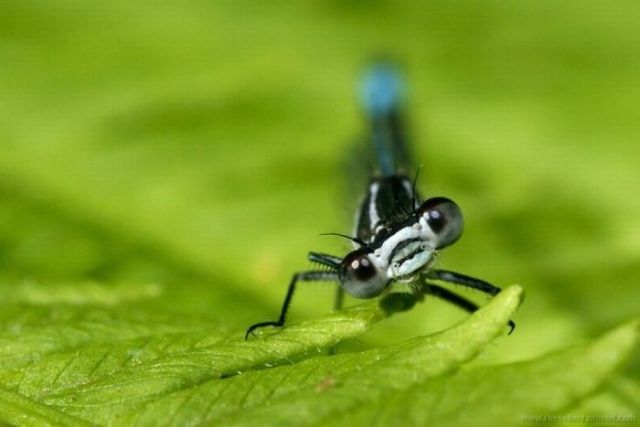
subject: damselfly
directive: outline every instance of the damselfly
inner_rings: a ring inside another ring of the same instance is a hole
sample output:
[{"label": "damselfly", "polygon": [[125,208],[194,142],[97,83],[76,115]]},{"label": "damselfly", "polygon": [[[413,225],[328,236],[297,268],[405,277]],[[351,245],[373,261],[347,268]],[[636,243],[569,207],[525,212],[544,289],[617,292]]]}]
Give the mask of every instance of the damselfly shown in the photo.
[{"label": "damselfly", "polygon": [[[345,292],[357,298],[369,299],[379,296],[394,282],[406,282],[413,293],[433,295],[470,312],[479,309],[476,304],[436,283],[442,282],[465,286],[495,296],[501,289],[485,281],[455,272],[433,268],[438,252],[459,240],[463,229],[462,212],[456,203],[446,197],[433,197],[422,202],[415,188],[417,173],[412,181],[409,174],[410,162],[401,121],[403,83],[393,64],[380,63],[371,67],[364,77],[362,87],[363,104],[371,125],[370,145],[373,152],[375,167],[364,196],[357,210],[354,236],[345,236],[353,242],[354,250],[342,257],[311,251],[307,258],[325,268],[295,273],[290,281],[278,320],[256,323],[247,329],[245,339],[258,328],[270,326],[280,327],[285,324],[287,312],[298,283],[308,281],[329,281],[339,283],[336,306],[340,309]],[[510,320],[511,333],[516,325]]]}]

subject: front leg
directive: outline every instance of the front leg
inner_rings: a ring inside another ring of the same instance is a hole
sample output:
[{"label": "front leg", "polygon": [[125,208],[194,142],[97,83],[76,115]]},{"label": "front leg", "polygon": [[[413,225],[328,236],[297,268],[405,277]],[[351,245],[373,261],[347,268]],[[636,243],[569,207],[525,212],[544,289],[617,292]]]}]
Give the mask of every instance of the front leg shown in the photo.
[{"label": "front leg", "polygon": [[426,277],[430,279],[438,280],[475,289],[493,296],[497,295],[502,289],[487,282],[486,281],[454,272],[445,270],[434,269],[427,272]]},{"label": "front leg", "polygon": [[[497,295],[502,289],[483,280],[450,271],[434,269],[425,274],[427,278],[464,286],[484,292],[492,296]],[[425,293],[433,295],[452,303],[469,312],[473,312],[477,310],[478,306],[462,297],[434,284],[426,283],[422,290]],[[510,329],[509,334],[511,334],[515,328],[515,324],[513,320],[509,320],[509,325]]]},{"label": "front leg", "polygon": [[281,310],[278,320],[274,321],[269,321],[257,323],[248,328],[245,334],[245,341],[256,329],[268,326],[280,327],[284,325],[286,319],[286,315],[290,304],[298,281],[338,281],[338,273],[335,271],[312,270],[312,271],[299,272],[294,274],[290,282]]}]

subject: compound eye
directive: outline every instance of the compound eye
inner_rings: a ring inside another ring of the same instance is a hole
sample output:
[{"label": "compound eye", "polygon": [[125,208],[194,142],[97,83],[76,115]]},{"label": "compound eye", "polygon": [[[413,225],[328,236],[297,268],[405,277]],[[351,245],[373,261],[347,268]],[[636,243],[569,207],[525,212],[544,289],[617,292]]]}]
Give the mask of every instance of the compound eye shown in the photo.
[{"label": "compound eye", "polygon": [[358,298],[371,298],[380,294],[385,288],[389,281],[383,273],[377,269],[366,250],[360,249],[348,254],[342,261],[339,271],[340,284],[346,292]]},{"label": "compound eye", "polygon": [[436,197],[426,200],[420,207],[417,213],[420,218],[425,218],[428,225],[437,238],[436,244],[436,248],[439,249],[450,245],[457,241],[461,235],[463,230],[463,218],[461,210],[456,203],[449,199],[442,197]]}]

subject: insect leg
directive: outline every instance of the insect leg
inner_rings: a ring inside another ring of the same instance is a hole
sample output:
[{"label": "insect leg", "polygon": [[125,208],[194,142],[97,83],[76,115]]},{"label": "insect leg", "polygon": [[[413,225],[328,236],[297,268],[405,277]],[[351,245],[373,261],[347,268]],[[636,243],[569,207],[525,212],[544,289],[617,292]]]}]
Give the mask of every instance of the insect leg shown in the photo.
[{"label": "insect leg", "polygon": [[502,289],[485,281],[458,273],[450,271],[434,269],[427,272],[426,276],[427,278],[464,286],[475,289],[493,296],[497,295]]},{"label": "insect leg", "polygon": [[[470,313],[475,312],[479,307],[474,303],[465,298],[438,285],[426,282],[418,287],[417,290],[427,295],[432,295],[453,304],[462,309]],[[515,330],[515,323],[511,320],[509,320],[508,324],[510,328],[509,335]]]},{"label": "insect leg", "polygon": [[339,268],[342,258],[335,256],[323,253],[315,252],[309,252],[308,257],[309,261],[328,267],[335,270]]},{"label": "insect leg", "polygon": [[281,310],[280,315],[277,321],[271,321],[256,323],[248,328],[245,334],[245,340],[248,339],[248,336],[253,333],[256,329],[268,326],[274,326],[279,327],[284,325],[288,309],[290,304],[298,281],[336,281],[338,278],[337,272],[333,271],[319,271],[314,270],[310,271],[300,272],[294,274],[290,282]]},{"label": "insect leg", "polygon": [[424,294],[434,296],[449,302],[470,313],[474,312],[479,308],[478,305],[438,285],[425,282],[426,283],[417,289]]},{"label": "insect leg", "polygon": [[[308,253],[308,259],[312,262],[318,263],[322,265],[326,266],[332,269],[337,270],[342,262],[342,258],[327,254],[323,253],[313,252]],[[339,286],[336,291],[334,306],[334,310],[338,310],[342,309],[344,300],[344,289]]]}]

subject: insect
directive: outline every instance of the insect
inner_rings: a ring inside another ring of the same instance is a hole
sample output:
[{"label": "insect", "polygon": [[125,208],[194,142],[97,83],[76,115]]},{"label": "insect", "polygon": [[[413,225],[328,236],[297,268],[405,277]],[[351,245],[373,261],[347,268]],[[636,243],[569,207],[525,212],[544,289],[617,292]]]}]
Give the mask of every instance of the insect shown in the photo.
[{"label": "insect", "polygon": [[[245,340],[257,329],[270,326],[280,327],[285,324],[286,316],[298,283],[310,281],[338,282],[339,287],[336,299],[336,308],[340,309],[345,292],[357,298],[367,299],[379,296],[394,282],[406,283],[414,293],[438,297],[472,313],[479,308],[476,304],[436,283],[442,282],[465,286],[495,297],[502,289],[485,281],[455,272],[433,268],[438,252],[459,240],[463,230],[463,216],[458,205],[446,197],[434,197],[422,201],[416,190],[417,172],[412,181],[408,174],[411,167],[401,118],[403,83],[395,66],[390,63],[376,63],[365,73],[362,86],[362,99],[364,108],[370,122],[370,145],[375,166],[364,195],[357,209],[354,236],[333,233],[351,240],[355,248],[344,257],[310,251],[307,259],[325,268],[321,269],[297,272],[292,277],[277,320],[257,323],[246,329]],[[509,321],[510,334],[515,327],[515,322]]]}]

